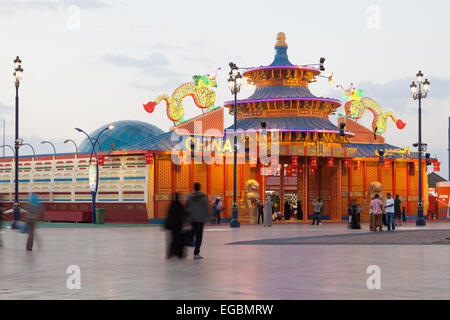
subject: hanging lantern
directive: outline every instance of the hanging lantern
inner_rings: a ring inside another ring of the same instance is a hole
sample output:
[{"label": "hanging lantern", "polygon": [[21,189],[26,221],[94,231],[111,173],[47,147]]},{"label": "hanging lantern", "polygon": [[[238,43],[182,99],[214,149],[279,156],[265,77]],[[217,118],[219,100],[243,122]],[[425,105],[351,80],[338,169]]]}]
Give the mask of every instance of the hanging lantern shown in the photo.
[{"label": "hanging lantern", "polygon": [[315,174],[316,172],[316,167],[311,167],[313,166],[309,167],[309,174]]},{"label": "hanging lantern", "polygon": [[437,162],[433,162],[433,171],[440,171],[440,164],[442,163],[435,161]]},{"label": "hanging lantern", "polygon": [[292,164],[293,166],[297,166],[298,162],[297,161],[297,157],[296,156],[292,156]]},{"label": "hanging lantern", "polygon": [[360,168],[360,161],[358,161],[360,160],[356,161],[352,164],[354,164],[354,170],[359,170]]},{"label": "hanging lantern", "polygon": [[386,161],[384,164],[384,169],[387,170],[391,169],[391,162],[390,161]]},{"label": "hanging lantern", "polygon": [[147,152],[146,151],[145,156],[146,164],[152,164],[153,162],[153,155],[151,153]]},{"label": "hanging lantern", "polygon": [[310,162],[310,166],[313,167],[317,167],[317,157],[311,157]]},{"label": "hanging lantern", "polygon": [[298,174],[303,174],[303,166],[299,166],[301,167],[298,167]]},{"label": "hanging lantern", "polygon": [[104,164],[104,157],[100,155],[98,157],[98,164],[99,166],[103,166]]},{"label": "hanging lantern", "polygon": [[350,167],[350,160],[348,159],[344,159],[344,162],[343,160],[344,167],[348,167],[346,168]]},{"label": "hanging lantern", "polygon": [[333,167],[334,165],[334,158],[328,158],[327,161],[327,166],[329,167]]}]

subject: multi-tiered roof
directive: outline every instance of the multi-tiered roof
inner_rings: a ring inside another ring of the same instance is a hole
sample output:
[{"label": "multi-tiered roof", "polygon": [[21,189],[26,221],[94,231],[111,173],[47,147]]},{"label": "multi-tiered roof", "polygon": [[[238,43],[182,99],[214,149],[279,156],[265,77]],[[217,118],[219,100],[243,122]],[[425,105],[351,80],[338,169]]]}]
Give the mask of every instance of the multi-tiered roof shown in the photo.
[{"label": "multi-tiered roof", "polygon": [[[278,33],[275,48],[275,57],[271,65],[252,68],[243,73],[249,83],[256,86],[255,92],[248,98],[237,101],[237,127],[242,130],[261,129],[261,121],[265,122],[268,129],[277,129],[281,131],[290,131],[316,133],[327,133],[332,142],[344,142],[345,138],[339,137],[339,128],[329,121],[328,117],[333,114],[341,104],[339,100],[314,96],[309,89],[309,84],[316,81],[315,78],[321,71],[315,68],[295,65],[288,60],[286,38],[285,33]],[[234,101],[225,102],[224,106],[230,108],[230,113],[234,113]],[[312,141],[315,137],[311,136],[308,140]],[[353,134],[349,132],[344,133],[348,136]]]}]

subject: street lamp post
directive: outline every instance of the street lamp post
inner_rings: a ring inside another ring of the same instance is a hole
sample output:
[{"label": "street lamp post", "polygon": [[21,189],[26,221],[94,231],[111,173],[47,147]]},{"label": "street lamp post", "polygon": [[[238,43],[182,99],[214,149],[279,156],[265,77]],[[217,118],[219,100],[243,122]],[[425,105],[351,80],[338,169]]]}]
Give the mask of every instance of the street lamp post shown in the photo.
[{"label": "street lamp post", "polygon": [[233,187],[233,195],[232,216],[232,220],[229,227],[240,227],[240,223],[238,219],[238,208],[236,199],[237,165],[237,137],[236,133],[237,125],[237,94],[240,90],[240,88],[242,81],[242,77],[236,64],[230,62],[229,65],[231,69],[230,73],[230,77],[228,81],[231,92],[234,96],[234,108],[233,112],[234,116],[234,158]]},{"label": "street lamp post", "polygon": [[63,142],[65,143],[72,142],[74,144],[75,148],[75,152],[76,154],[78,153],[78,149],[77,145],[73,140],[69,139],[68,139]]},{"label": "street lamp post", "polygon": [[33,155],[33,160],[35,156],[35,151],[32,145],[28,143],[22,143],[22,145],[26,145],[30,147],[32,149]]},{"label": "street lamp post", "polygon": [[410,87],[412,95],[414,100],[418,100],[418,143],[413,145],[417,145],[418,149],[419,159],[419,199],[417,207],[417,215],[416,226],[425,226],[425,221],[423,212],[422,193],[422,152],[426,152],[426,144],[422,143],[421,122],[421,100],[426,98],[429,90],[430,83],[427,78],[423,82],[423,74],[420,70],[416,75],[418,85],[413,81]]},{"label": "street lamp post", "polygon": [[16,93],[15,102],[15,145],[14,143],[15,151],[15,196],[13,208],[13,218],[14,220],[11,226],[12,230],[16,228],[16,223],[20,218],[19,190],[18,160],[20,143],[19,142],[19,90],[20,82],[22,78],[23,69],[21,66],[22,60],[17,56],[14,62],[14,66],[15,70],[14,74],[15,80]]},{"label": "street lamp post", "polygon": [[8,145],[1,145],[0,148],[8,147],[12,150],[14,157],[15,155],[15,150],[12,146]]},{"label": "street lamp post", "polygon": [[[74,128],[79,132],[81,132],[85,134],[91,143],[92,147],[92,151],[91,151],[89,163],[89,168],[91,165],[92,159],[92,155],[95,154],[96,160],[96,181],[95,190],[91,190],[92,198],[92,222],[94,225],[96,221],[95,216],[95,205],[98,188],[99,173],[98,160],[97,152],[95,150],[95,146],[98,141],[101,134],[107,130],[111,130],[114,129],[114,125],[110,125],[105,128],[98,134],[96,139],[90,137],[86,132],[79,128]],[[95,142],[92,141],[95,140]]]},{"label": "street lamp post", "polygon": [[44,143],[50,144],[53,148],[55,156],[56,154],[56,149],[53,143],[49,141],[42,141],[41,144],[46,144]]}]

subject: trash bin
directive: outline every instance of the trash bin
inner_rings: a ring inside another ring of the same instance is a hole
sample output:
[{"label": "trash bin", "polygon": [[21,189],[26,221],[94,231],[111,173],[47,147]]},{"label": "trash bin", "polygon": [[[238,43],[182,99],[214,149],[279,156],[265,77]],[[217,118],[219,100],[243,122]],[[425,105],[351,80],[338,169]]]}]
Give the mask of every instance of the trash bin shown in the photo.
[{"label": "trash bin", "polygon": [[96,223],[99,224],[104,224],[105,212],[106,210],[102,208],[96,208]]}]

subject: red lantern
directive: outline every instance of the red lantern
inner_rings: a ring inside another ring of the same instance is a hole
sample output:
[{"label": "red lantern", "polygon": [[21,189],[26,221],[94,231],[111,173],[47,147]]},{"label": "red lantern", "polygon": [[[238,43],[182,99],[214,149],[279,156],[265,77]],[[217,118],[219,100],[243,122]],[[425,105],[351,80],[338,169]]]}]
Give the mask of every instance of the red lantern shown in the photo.
[{"label": "red lantern", "polygon": [[309,174],[315,174],[316,170],[316,167],[309,167]]},{"label": "red lantern", "polygon": [[334,158],[328,158],[327,162],[327,166],[329,167],[333,167],[334,165]]},{"label": "red lantern", "polygon": [[317,157],[311,157],[310,164],[311,167],[317,167]]},{"label": "red lantern", "polygon": [[298,162],[297,163],[297,158],[298,157],[294,156],[292,158],[292,164],[293,166],[297,166]]},{"label": "red lantern", "polygon": [[434,166],[433,170],[436,171],[440,171],[440,164],[442,163],[435,161],[437,162],[433,162],[433,168]]},{"label": "red lantern", "polygon": [[384,169],[387,170],[391,169],[391,162],[390,161],[386,161],[384,165]]},{"label": "red lantern", "polygon": [[349,159],[345,159],[343,163],[345,168],[346,166],[347,168],[350,167],[350,160]]},{"label": "red lantern", "polygon": [[356,161],[352,164],[354,164],[354,170],[359,170],[360,168],[360,161]]},{"label": "red lantern", "polygon": [[98,164],[99,166],[103,166],[104,164],[104,157],[100,155],[99,157],[98,155]]},{"label": "red lantern", "polygon": [[153,162],[153,155],[148,152],[146,152],[145,155],[146,164],[152,164]]}]

